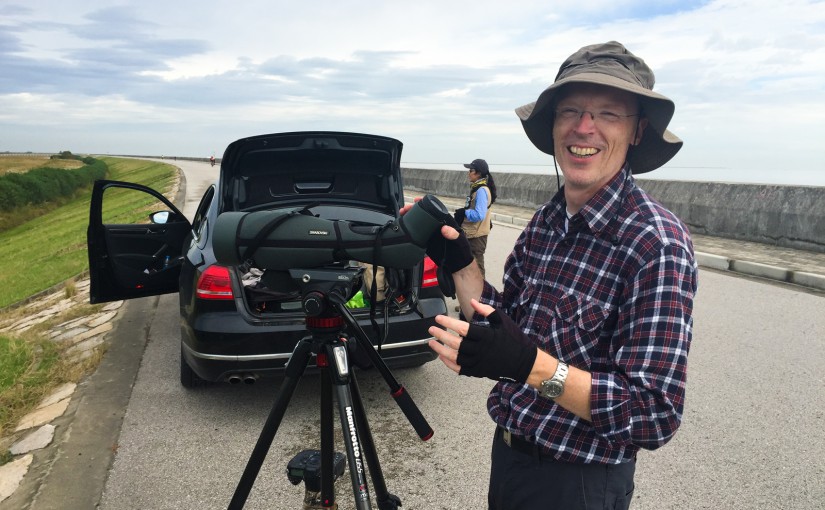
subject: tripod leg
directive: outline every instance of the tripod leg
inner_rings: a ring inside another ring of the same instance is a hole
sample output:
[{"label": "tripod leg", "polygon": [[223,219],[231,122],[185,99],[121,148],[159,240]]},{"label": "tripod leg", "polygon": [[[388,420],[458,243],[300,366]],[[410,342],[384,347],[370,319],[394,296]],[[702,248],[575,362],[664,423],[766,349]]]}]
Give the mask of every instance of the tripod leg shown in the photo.
[{"label": "tripod leg", "polygon": [[334,463],[334,442],[332,385],[330,375],[328,369],[321,370],[321,416],[321,500],[325,508],[335,508],[334,477],[333,465]]},{"label": "tripod leg", "polygon": [[350,379],[350,388],[354,405],[356,420],[362,442],[362,451],[368,466],[368,470],[373,483],[377,503],[379,510],[396,510],[401,504],[400,498],[388,492],[372,434],[363,405],[363,401],[354,372]]},{"label": "tripod leg", "polygon": [[391,395],[416,431],[422,440],[428,440],[433,436],[433,431],[405,388],[399,384],[370,342],[368,337],[349,311],[342,303],[333,303],[336,309],[355,333],[355,337],[359,344],[390,387]]},{"label": "tripod leg", "polygon": [[330,370],[333,381],[339,408],[339,415],[342,426],[344,443],[345,443],[355,502],[356,510],[370,510],[370,500],[360,439],[358,433],[356,414],[354,408],[349,383],[351,374],[347,358],[347,351],[343,342],[337,341],[326,346],[328,357],[331,362]]},{"label": "tripod leg", "polygon": [[300,379],[310,359],[312,351],[312,342],[305,338],[298,343],[286,367],[286,376],[268,417],[229,505],[228,510],[242,510],[284,415],[289,402]]}]

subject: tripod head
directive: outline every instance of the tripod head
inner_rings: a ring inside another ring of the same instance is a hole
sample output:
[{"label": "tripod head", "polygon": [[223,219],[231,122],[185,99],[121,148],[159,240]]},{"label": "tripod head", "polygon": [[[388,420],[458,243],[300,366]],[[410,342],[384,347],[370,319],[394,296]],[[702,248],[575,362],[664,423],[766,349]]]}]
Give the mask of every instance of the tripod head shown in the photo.
[{"label": "tripod head", "polygon": [[290,277],[300,286],[302,297],[302,305],[307,315],[307,329],[316,337],[324,339],[337,339],[344,328],[341,319],[351,328],[360,349],[366,353],[373,366],[377,368],[389,386],[393,397],[421,439],[426,441],[432,437],[433,432],[426,420],[403,386],[399,384],[374,347],[366,334],[344,304],[352,296],[364,270],[362,267],[343,267],[339,268],[289,269]]},{"label": "tripod head", "polygon": [[343,330],[344,322],[339,309],[353,296],[362,281],[363,267],[342,267],[334,268],[293,269],[288,270],[290,276],[297,284],[301,292],[302,307],[307,316],[307,329],[313,333],[335,332]]}]

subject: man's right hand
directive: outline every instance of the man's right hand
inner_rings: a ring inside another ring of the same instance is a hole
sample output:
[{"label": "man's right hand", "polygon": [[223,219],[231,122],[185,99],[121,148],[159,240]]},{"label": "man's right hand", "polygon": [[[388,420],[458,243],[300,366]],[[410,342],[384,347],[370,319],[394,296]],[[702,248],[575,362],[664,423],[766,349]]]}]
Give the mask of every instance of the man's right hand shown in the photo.
[{"label": "man's right hand", "polygon": [[459,208],[454,210],[453,217],[458,225],[461,225],[464,221],[466,217],[466,208]]},{"label": "man's right hand", "polygon": [[[470,265],[474,260],[467,237],[451,215],[445,214],[442,220],[445,224],[441,227],[439,232],[433,232],[428,241],[426,248],[426,254],[438,265],[437,274],[440,289],[445,296],[456,297],[456,285],[453,278],[454,273]],[[414,204],[409,204],[400,209],[400,214],[404,214],[412,208]],[[421,199],[417,197],[416,202]]]},{"label": "man's right hand", "polygon": [[441,231],[430,237],[426,249],[426,254],[442,268],[450,273],[454,273],[470,265],[474,260],[468,239],[461,229],[448,224],[441,227]]},{"label": "man's right hand", "polygon": [[[434,232],[430,238],[426,247],[426,254],[441,268],[451,273],[455,273],[471,264],[474,259],[466,235],[451,215],[447,214],[443,219],[444,223],[439,232]],[[403,206],[400,210],[400,215],[404,214],[412,208],[413,204]],[[415,198],[416,203],[421,198]]]}]

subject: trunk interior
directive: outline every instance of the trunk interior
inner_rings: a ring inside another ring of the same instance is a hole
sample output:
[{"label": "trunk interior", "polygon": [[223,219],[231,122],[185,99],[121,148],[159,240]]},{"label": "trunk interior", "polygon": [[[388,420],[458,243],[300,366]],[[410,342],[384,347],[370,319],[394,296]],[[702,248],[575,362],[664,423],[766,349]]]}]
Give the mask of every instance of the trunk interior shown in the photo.
[{"label": "trunk interior", "polygon": [[[379,316],[385,313],[389,316],[405,314],[414,309],[421,278],[420,267],[404,270],[375,267],[370,264],[353,261],[348,264],[338,264],[329,267],[363,267],[364,271],[354,285],[346,306],[355,317],[369,316],[372,301],[375,301],[375,308]],[[235,269],[237,276],[243,284],[245,306],[251,315],[263,319],[274,315],[289,314],[304,315],[302,308],[300,288],[285,271],[264,270],[254,267],[240,266]],[[371,296],[374,290],[376,297]]]}]

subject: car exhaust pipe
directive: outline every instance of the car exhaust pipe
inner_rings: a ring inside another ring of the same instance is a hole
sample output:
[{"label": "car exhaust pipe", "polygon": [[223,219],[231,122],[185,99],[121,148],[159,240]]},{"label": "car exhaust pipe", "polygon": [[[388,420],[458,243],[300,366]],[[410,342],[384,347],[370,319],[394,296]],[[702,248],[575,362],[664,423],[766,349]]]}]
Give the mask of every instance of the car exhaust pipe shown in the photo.
[{"label": "car exhaust pipe", "polygon": [[243,380],[241,376],[239,375],[230,375],[227,379],[227,380],[230,384],[235,385],[239,384]]},{"label": "car exhaust pipe", "polygon": [[252,374],[248,374],[243,377],[243,382],[248,385],[252,385],[256,383],[258,377],[256,375]]}]

